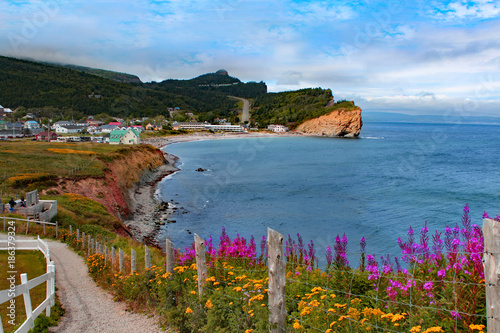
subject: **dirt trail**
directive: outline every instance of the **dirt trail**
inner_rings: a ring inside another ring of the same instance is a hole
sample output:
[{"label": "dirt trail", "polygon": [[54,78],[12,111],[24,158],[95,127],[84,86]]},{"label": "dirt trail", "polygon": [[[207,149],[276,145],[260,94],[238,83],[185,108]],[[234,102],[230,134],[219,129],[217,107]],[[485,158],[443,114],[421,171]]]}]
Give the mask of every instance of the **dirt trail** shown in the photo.
[{"label": "dirt trail", "polygon": [[[154,317],[148,318],[147,316],[127,311],[124,303],[114,301],[111,295],[96,285],[87,273],[87,267],[82,258],[62,243],[49,240],[50,255],[56,266],[56,281],[57,293],[66,312],[60,321],[58,326],[50,328],[49,332],[66,333],[94,332],[107,333],[141,333],[162,332]],[[5,239],[6,235],[0,233],[0,239]]]}]

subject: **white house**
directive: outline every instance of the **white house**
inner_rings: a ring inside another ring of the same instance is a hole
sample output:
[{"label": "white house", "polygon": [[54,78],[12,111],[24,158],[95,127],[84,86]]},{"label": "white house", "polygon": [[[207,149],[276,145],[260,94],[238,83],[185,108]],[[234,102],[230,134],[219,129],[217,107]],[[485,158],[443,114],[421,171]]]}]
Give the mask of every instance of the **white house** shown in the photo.
[{"label": "white house", "polygon": [[289,129],[286,127],[282,125],[270,125],[269,124],[268,129],[276,133],[280,133],[287,132]]},{"label": "white house", "polygon": [[109,133],[114,130],[117,129],[118,126],[114,125],[102,125],[100,128],[101,133]]},{"label": "white house", "polygon": [[31,121],[26,121],[24,124],[24,128],[27,129],[31,129],[29,130],[35,129],[39,129],[40,127],[38,123],[36,121],[30,120]]},{"label": "white house", "polygon": [[83,128],[79,126],[71,125],[68,125],[64,126],[59,126],[55,128],[56,133],[67,134],[74,134],[82,132]]}]

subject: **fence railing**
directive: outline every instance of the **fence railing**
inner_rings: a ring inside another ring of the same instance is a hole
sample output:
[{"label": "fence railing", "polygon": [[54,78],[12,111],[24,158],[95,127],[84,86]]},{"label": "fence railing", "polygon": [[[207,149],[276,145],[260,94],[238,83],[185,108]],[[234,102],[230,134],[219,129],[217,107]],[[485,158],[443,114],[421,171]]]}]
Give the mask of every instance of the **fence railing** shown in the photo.
[{"label": "fence railing", "polygon": [[[303,317],[295,313],[304,313],[304,309],[327,318],[332,317],[349,322],[353,327],[350,331],[355,332],[355,324],[378,331],[391,332],[401,332],[395,328],[391,329],[387,323],[399,323],[391,320],[398,317],[390,317],[371,323],[353,315],[357,310],[360,314],[363,310],[355,307],[357,301],[383,308],[389,307],[401,309],[406,321],[415,327],[422,319],[420,313],[439,313],[439,316],[448,316],[450,328],[455,332],[460,332],[461,319],[468,318],[471,323],[488,322],[488,332],[500,332],[497,328],[500,321],[500,284],[495,272],[500,271],[500,245],[496,244],[500,237],[500,223],[485,218],[483,227],[485,250],[475,254],[485,257],[485,282],[467,282],[459,274],[458,270],[452,267],[445,277],[424,280],[415,266],[405,271],[401,268],[373,277],[372,287],[374,292],[368,296],[356,285],[360,279],[367,279],[366,271],[341,268],[330,268],[325,274],[325,279],[319,282],[313,278],[314,273],[309,264],[287,261],[283,234],[268,228],[267,243],[267,266],[269,323],[270,332],[286,332],[290,326],[290,320],[295,321],[298,327],[308,327],[313,331],[329,331],[326,323],[316,326],[306,323]],[[125,265],[125,254],[123,249],[105,246],[90,235],[81,234],[77,228],[76,236],[81,242],[81,248],[87,247],[88,256],[95,253],[103,254],[106,262],[111,261],[111,267],[125,274],[137,272],[137,253],[133,248],[127,256],[131,266]],[[211,288],[207,271],[207,264],[205,240],[195,234],[194,242],[198,289],[200,297],[204,292],[219,293],[218,288]],[[486,313],[469,312],[460,304],[464,302],[459,295],[475,296],[476,291],[486,288]],[[309,291],[305,296],[312,294],[310,290],[319,290],[322,296],[315,296],[305,303],[303,298],[296,298],[286,293],[291,284],[300,285],[300,289]],[[165,245],[165,272],[173,273],[176,265],[174,247],[171,241],[167,239]],[[387,287],[396,284],[404,287],[404,283],[409,284],[407,294],[397,299],[387,299]],[[333,309],[323,308],[313,301],[315,297],[320,301],[325,298],[337,297],[345,301],[343,305],[330,302]],[[452,300],[432,301],[437,288],[451,290]],[[149,248],[145,245],[144,256],[144,269],[151,268],[151,256]],[[342,286],[332,284],[337,276],[345,282]],[[430,297],[424,302],[415,295],[426,295]],[[241,269],[240,274],[258,271]],[[229,270],[239,274],[234,267]],[[221,284],[224,280],[212,280]],[[223,295],[229,301],[231,296]],[[287,304],[294,308],[287,310]],[[300,278],[293,273],[300,274]]]},{"label": "fence railing", "polygon": [[58,222],[50,222],[35,220],[17,218],[7,217],[3,216],[3,230],[5,233],[7,226],[7,221],[13,221],[26,222],[26,232],[24,233],[28,234],[29,233],[29,229],[30,223],[33,224],[43,225],[44,234],[46,234],[46,226],[55,226],[56,238],[58,237],[58,228],[59,230]]},{"label": "fence railing", "polygon": [[[309,264],[287,260],[288,254],[284,250],[284,236],[274,230],[268,229],[267,242],[267,252],[262,254],[264,258],[264,271],[258,271],[267,275],[268,292],[269,327],[271,332],[286,332],[291,326],[290,321],[295,321],[298,327],[308,326],[311,331],[325,331],[325,323],[316,326],[308,324],[300,313],[309,311],[328,318],[335,317],[335,322],[344,320],[352,326],[350,332],[358,331],[355,325],[361,325],[378,331],[391,332],[400,332],[396,325],[391,329],[384,320],[398,325],[397,316],[378,318],[373,324],[356,316],[356,302],[361,301],[381,308],[392,307],[408,309],[404,314],[407,323],[418,325],[420,312],[451,316],[450,331],[460,332],[459,321],[465,317],[470,319],[470,323],[487,322],[488,332],[500,332],[500,282],[496,272],[500,272],[500,223],[490,219],[483,219],[484,250],[474,254],[484,257],[484,281],[477,282],[464,280],[464,273],[453,267],[447,268],[444,277],[435,277],[431,279],[421,277],[415,266],[406,270],[399,267],[392,272],[384,273],[380,270],[371,278],[373,291],[369,296],[357,284],[360,278],[367,279],[366,270],[335,268],[320,272],[327,279],[320,282],[313,279],[313,273]],[[76,245],[86,254],[102,254],[106,263],[111,262],[111,268],[122,273],[138,272],[137,253],[132,248],[128,254],[120,248],[106,245],[95,236],[83,232],[70,226],[70,235],[77,240]],[[194,236],[198,291],[200,296],[204,293],[220,293],[219,289],[207,282],[215,277],[208,277],[205,241],[199,235]],[[165,271],[173,274],[177,263],[173,243],[167,239],[165,243]],[[486,312],[464,309],[461,305],[472,300],[476,292],[484,292],[486,287],[486,304],[477,308]],[[309,290],[308,295],[315,294],[310,290],[318,290],[322,294],[305,301],[287,293],[292,284],[299,284],[302,290]],[[397,300],[386,297],[389,290],[385,287],[397,284],[404,287],[407,283],[407,295]],[[451,300],[440,300],[443,304],[447,301],[447,307],[431,300],[435,287],[451,290]],[[326,298],[335,298],[336,294],[346,302],[332,305],[332,309],[321,308],[313,301],[315,297],[320,301]],[[144,251],[144,270],[151,268],[151,253],[146,245]],[[342,276],[342,285],[333,285],[334,276]],[[430,292],[426,304],[416,297],[427,297],[425,289]],[[229,300],[231,295],[221,295]],[[211,281],[223,284],[222,280]],[[237,269],[231,268],[237,275]],[[242,275],[246,269],[240,269]],[[376,316],[374,312],[368,315]]]},{"label": "fence railing", "polygon": [[[5,303],[23,294],[26,318],[22,325],[14,332],[19,333],[25,333],[34,327],[34,320],[45,310],[48,317],[51,313],[51,308],[55,303],[55,265],[53,261],[50,261],[50,253],[48,244],[39,238],[35,240],[0,240],[0,250],[12,252],[19,250],[37,250],[41,251],[46,259],[47,264],[46,273],[33,279],[29,280],[26,273],[20,274],[21,284],[5,290],[0,291],[0,304]],[[30,290],[46,282],[46,297],[44,301],[33,310],[30,293]],[[0,332],[3,332],[3,327],[0,320]]]}]

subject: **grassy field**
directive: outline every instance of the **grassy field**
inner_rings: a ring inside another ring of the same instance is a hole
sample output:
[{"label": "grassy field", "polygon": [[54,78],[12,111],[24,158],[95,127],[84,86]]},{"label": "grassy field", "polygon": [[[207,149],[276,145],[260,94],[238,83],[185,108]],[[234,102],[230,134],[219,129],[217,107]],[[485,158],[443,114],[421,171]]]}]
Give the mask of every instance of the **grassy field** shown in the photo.
[{"label": "grassy field", "polygon": [[103,176],[106,169],[106,163],[125,155],[136,149],[141,149],[137,146],[127,146],[92,143],[57,143],[37,142],[26,140],[19,140],[15,141],[0,141],[0,198],[4,204],[13,196],[19,197],[23,194],[36,189],[41,190],[55,185],[55,180],[61,177],[71,178],[96,177]]},{"label": "grassy field", "polygon": [[[42,253],[38,251],[17,251],[15,257],[15,269],[18,273],[16,275],[16,285],[20,285],[20,273],[27,273],[28,279],[30,280],[46,273],[46,262]],[[2,320],[2,324],[5,332],[13,332],[23,323],[26,318],[23,296],[22,295],[15,298],[16,315],[14,326],[8,323],[10,319],[7,315],[9,311],[8,307],[11,303],[4,303],[0,305],[0,315]],[[46,297],[46,291],[45,282],[31,290],[32,309],[34,310],[37,306],[43,302]],[[9,289],[9,283],[6,265],[3,265],[0,274],[0,290]],[[0,263],[8,263],[8,253],[5,251],[0,251]]]}]

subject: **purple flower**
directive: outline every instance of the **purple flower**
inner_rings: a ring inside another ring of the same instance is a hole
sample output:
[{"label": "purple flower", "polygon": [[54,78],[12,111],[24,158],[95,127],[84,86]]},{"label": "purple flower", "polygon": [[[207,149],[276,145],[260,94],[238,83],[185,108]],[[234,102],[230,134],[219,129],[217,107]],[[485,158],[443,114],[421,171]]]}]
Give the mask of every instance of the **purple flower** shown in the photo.
[{"label": "purple flower", "polygon": [[452,311],[450,313],[453,318],[458,319],[462,319],[462,318],[458,312]]},{"label": "purple flower", "polygon": [[491,219],[491,218],[485,210],[483,213],[483,214],[482,218],[485,219]]},{"label": "purple flower", "polygon": [[432,281],[427,281],[429,282],[426,282],[423,286],[424,289],[428,291],[431,291],[433,289],[433,285]]},{"label": "purple flower", "polygon": [[333,256],[331,247],[329,245],[326,250],[326,258],[328,267],[330,266],[333,260]]},{"label": "purple flower", "polygon": [[442,279],[443,278],[446,276],[446,271],[443,269],[442,269],[438,271],[438,277]]},{"label": "purple flower", "polygon": [[365,253],[366,244],[365,237],[362,237],[360,241],[361,253]]},{"label": "purple flower", "polygon": [[469,211],[469,205],[467,202],[466,205],[464,207],[463,212],[465,213],[469,213],[470,209]]}]

